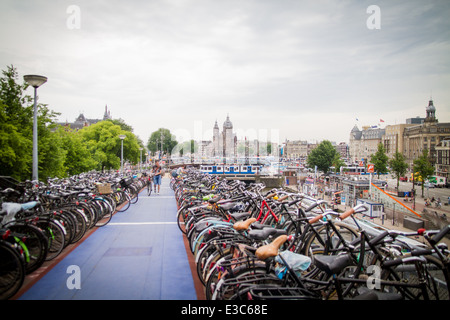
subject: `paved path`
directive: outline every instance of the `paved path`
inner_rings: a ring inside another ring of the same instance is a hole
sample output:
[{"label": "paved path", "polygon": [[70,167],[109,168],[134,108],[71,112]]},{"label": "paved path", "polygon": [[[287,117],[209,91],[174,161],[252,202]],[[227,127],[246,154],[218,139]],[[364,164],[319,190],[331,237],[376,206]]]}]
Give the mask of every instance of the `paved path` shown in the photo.
[{"label": "paved path", "polygon": [[96,230],[30,288],[18,298],[22,300],[39,299],[89,300],[96,299],[113,300],[117,299],[124,300],[130,299],[139,300],[197,300],[194,284],[182,235],[176,224],[177,207],[173,192],[168,186],[169,180],[164,178],[160,196],[153,194],[148,198],[145,191],[139,195],[139,201],[123,213],[116,213],[109,224]]}]

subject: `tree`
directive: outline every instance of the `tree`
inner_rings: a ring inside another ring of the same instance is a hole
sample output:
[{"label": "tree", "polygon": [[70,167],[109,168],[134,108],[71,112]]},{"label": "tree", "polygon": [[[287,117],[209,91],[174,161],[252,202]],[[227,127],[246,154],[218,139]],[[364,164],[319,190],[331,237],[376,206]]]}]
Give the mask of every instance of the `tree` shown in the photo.
[{"label": "tree", "polygon": [[389,159],[385,153],[385,151],[384,147],[382,143],[379,143],[378,146],[377,151],[375,154],[371,155],[371,163],[374,164],[374,169],[377,174],[379,179],[380,172],[381,173],[387,173],[388,171],[387,167],[388,161]]},{"label": "tree", "polygon": [[335,167],[335,171],[336,173],[340,172],[340,168],[344,166],[345,166],[345,162],[342,159],[340,154],[338,153],[336,153],[335,157],[334,157],[332,165]]},{"label": "tree", "polygon": [[332,165],[335,158],[338,153],[336,149],[333,146],[330,141],[324,140],[314,149],[312,150],[307,159],[307,165],[311,168],[317,166],[318,170],[323,171],[321,172],[327,173]]},{"label": "tree", "polygon": [[8,66],[6,70],[2,71],[3,76],[0,80],[0,175],[12,176],[18,180],[31,179],[32,161],[32,139],[33,111],[31,107],[24,107],[25,103],[30,103],[32,97],[24,96],[24,91],[28,85],[18,84],[18,74],[16,70],[13,66]]},{"label": "tree", "polygon": [[75,175],[92,170],[96,169],[98,167],[98,163],[91,155],[91,154],[87,148],[87,144],[82,141],[82,137],[77,131],[65,128],[61,126],[56,130],[56,134],[58,134],[61,140],[63,148],[65,152],[64,166],[66,175],[71,176]]},{"label": "tree", "polygon": [[[179,143],[175,140],[175,136],[171,134],[169,129],[160,128],[152,133],[148,140],[147,145],[148,150],[151,151],[154,156],[157,151],[162,151],[168,155],[172,155],[172,151]],[[161,144],[162,141],[162,146]]]},{"label": "tree", "polygon": [[424,184],[423,182],[431,176],[434,172],[434,168],[431,163],[428,156],[428,150],[424,149],[421,156],[420,156],[416,159],[413,162],[413,169],[414,173],[418,173],[422,178],[422,187],[421,185],[422,193],[422,198],[424,195]]},{"label": "tree", "polygon": [[127,137],[123,140],[124,162],[129,161],[136,164],[139,160],[140,153],[138,139],[132,132],[123,130],[119,125],[115,125],[112,121],[105,120],[84,128],[79,131],[83,141],[86,145],[95,162],[97,162],[97,169],[102,171],[106,169],[116,169],[120,168],[121,162],[121,140],[118,135],[124,135]]},{"label": "tree", "polygon": [[267,155],[271,155],[272,153],[272,143],[267,143],[266,148]]},{"label": "tree", "polygon": [[389,165],[391,169],[392,172],[396,175],[397,179],[397,189],[399,186],[399,180],[400,176],[404,176],[408,167],[408,165],[405,160],[405,158],[403,154],[397,151],[394,155],[392,159],[389,160]]}]

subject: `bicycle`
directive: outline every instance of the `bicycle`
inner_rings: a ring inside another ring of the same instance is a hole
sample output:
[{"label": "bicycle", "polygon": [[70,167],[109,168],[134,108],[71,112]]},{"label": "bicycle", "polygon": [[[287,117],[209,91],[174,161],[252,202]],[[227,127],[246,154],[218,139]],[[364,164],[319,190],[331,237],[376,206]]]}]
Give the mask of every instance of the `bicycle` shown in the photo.
[{"label": "bicycle", "polygon": [[148,174],[148,179],[146,179],[147,181],[147,196],[150,196],[152,192],[153,188],[152,181],[153,183],[153,176],[151,173],[149,176]]}]

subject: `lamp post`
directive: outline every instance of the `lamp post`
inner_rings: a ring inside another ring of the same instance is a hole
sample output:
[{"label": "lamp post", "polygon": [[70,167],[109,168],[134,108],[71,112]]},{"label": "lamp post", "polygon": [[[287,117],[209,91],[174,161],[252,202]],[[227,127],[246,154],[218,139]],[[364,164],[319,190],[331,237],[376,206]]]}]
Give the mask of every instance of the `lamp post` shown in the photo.
[{"label": "lamp post", "polygon": [[140,152],[140,156],[139,169],[140,171],[142,168],[142,152],[143,148],[141,148],[143,147],[139,148]]},{"label": "lamp post", "polygon": [[121,140],[121,171],[123,174],[123,141],[126,137],[126,135],[119,135],[119,137]]},{"label": "lamp post", "polygon": [[47,77],[38,75],[25,75],[24,78],[25,82],[34,87],[34,109],[33,132],[33,152],[32,175],[32,180],[38,180],[38,147],[37,116],[37,88],[39,87],[47,81]]}]

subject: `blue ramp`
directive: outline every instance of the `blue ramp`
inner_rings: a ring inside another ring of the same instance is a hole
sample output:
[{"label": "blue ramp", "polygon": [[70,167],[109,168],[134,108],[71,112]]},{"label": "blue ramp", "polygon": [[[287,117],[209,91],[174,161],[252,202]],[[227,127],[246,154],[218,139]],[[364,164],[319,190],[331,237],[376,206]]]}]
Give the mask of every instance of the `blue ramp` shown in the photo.
[{"label": "blue ramp", "polygon": [[169,187],[169,179],[163,179],[160,196],[152,193],[151,197],[146,196],[146,191],[141,192],[138,202],[134,204],[125,212],[116,213],[109,224],[97,230],[77,247],[19,298],[22,300],[40,299],[58,300],[92,300],[96,299],[111,300],[196,300],[197,298],[191,271],[181,233],[176,223],[177,207],[173,192]]}]

